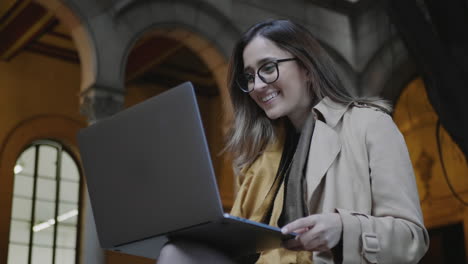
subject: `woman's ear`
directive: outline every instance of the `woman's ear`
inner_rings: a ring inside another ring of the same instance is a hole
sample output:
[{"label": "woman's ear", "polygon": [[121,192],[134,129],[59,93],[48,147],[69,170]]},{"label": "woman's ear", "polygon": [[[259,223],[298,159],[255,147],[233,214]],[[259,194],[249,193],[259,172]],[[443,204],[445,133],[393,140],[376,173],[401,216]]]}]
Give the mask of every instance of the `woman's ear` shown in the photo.
[{"label": "woman's ear", "polygon": [[305,72],[306,78],[310,79],[311,75],[310,70],[308,69],[304,66],[303,68]]}]

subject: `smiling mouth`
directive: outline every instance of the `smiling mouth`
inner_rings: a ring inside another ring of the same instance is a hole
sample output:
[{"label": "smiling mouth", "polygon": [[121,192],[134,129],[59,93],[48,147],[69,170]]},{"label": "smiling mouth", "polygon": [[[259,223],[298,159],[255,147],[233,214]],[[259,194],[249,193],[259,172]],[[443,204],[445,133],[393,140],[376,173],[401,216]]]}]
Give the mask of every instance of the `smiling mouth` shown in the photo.
[{"label": "smiling mouth", "polygon": [[279,93],[278,92],[274,92],[262,98],[261,99],[262,102],[267,102],[278,96]]}]

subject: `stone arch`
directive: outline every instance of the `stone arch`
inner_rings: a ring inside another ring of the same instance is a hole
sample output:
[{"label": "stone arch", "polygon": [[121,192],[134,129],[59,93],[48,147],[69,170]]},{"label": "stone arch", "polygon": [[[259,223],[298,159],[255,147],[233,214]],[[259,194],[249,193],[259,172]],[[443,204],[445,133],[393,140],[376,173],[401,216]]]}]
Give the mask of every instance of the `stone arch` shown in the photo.
[{"label": "stone arch", "polygon": [[95,43],[92,33],[85,17],[80,11],[81,10],[70,1],[50,0],[34,0],[52,12],[63,24],[67,26],[70,31],[80,59],[81,75],[81,90],[85,90],[95,82],[96,76],[96,69],[97,67]]},{"label": "stone arch", "polygon": [[204,62],[207,67],[212,73],[216,83],[224,107],[223,111],[227,116],[231,116],[232,110],[229,101],[229,96],[226,81],[228,62],[228,58],[211,42],[193,31],[176,24],[163,24],[161,25],[155,25],[148,28],[143,32],[137,35],[130,42],[129,40],[120,70],[122,79],[125,77],[125,72],[126,62],[129,54],[135,44],[140,38],[149,33],[152,34],[161,34],[162,37],[172,39],[180,43],[189,49]]},{"label": "stone arch", "polygon": [[408,52],[403,43],[398,37],[394,36],[376,52],[363,71],[361,79],[362,90],[365,94],[374,96],[379,95],[386,99],[390,100],[395,103],[402,90],[417,74],[416,67],[410,58]]},{"label": "stone arch", "polygon": [[163,37],[168,37],[180,42],[201,58],[214,75],[224,107],[223,111],[229,116],[233,112],[229,103],[229,97],[225,79],[227,75],[227,62],[233,46],[240,34],[230,21],[214,8],[205,3],[196,1],[179,1],[175,2],[169,1],[127,1],[112,11],[117,31],[121,33],[132,32],[127,38],[123,38],[123,53],[118,62],[113,64],[121,67],[118,69],[120,81],[124,83],[126,62],[129,53],[137,40],[147,33],[153,31],[167,32]]},{"label": "stone arch", "polygon": [[[142,32],[155,25],[168,24],[173,24],[197,33],[207,39],[217,47],[222,54],[226,57],[230,55],[232,48],[240,33],[231,21],[215,8],[203,1],[177,0],[179,1],[153,1],[145,0],[141,1],[131,0],[129,1],[120,1],[124,4],[119,5],[112,11],[113,19],[117,22],[119,27],[122,22],[133,29],[133,32]],[[121,29],[117,28],[118,32]]]}]

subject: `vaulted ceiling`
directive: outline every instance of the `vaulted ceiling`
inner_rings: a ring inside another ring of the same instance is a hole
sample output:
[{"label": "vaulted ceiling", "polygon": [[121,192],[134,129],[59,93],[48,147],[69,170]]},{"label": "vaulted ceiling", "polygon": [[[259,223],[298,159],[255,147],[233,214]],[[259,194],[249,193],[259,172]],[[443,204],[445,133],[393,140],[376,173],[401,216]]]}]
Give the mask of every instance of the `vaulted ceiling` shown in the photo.
[{"label": "vaulted ceiling", "polygon": [[[22,52],[31,52],[76,64],[80,64],[78,54],[69,31],[64,25],[60,23],[54,15],[43,7],[31,0],[0,0],[0,60],[9,61]],[[159,35],[145,38],[136,44],[129,57],[127,67],[127,82],[155,82],[164,86],[170,87],[187,80],[192,81],[198,89],[197,94],[208,96],[217,95],[216,84],[211,73],[202,61],[191,51],[186,47],[175,41]],[[325,7],[341,13],[353,14],[358,13],[365,9],[375,1],[371,0],[308,0],[314,4]]]},{"label": "vaulted ceiling", "polygon": [[[76,64],[80,64],[78,54],[69,31],[53,14],[38,4],[30,0],[0,0],[0,60],[8,61],[13,59],[22,52],[30,52]],[[197,89],[197,94],[204,96],[214,96],[218,94],[216,84],[210,71],[196,55],[186,47],[175,41],[160,35],[143,38],[137,43],[128,58],[126,77],[127,82],[149,82],[156,83],[162,86],[171,87],[188,80],[192,81]]]},{"label": "vaulted ceiling", "polygon": [[7,61],[17,56],[20,52],[27,51],[37,52],[44,55],[66,60],[73,63],[79,63],[78,56],[71,38],[67,29],[62,26],[51,12],[49,12],[41,6],[31,1],[11,0],[2,0],[0,7],[0,58]]}]

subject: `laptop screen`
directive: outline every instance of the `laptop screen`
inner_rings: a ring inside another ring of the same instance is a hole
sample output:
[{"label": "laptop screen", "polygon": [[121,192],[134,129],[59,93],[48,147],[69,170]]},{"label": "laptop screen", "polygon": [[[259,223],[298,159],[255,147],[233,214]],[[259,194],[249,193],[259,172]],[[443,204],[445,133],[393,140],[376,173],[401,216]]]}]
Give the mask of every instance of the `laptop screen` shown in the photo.
[{"label": "laptop screen", "polygon": [[223,213],[207,144],[193,87],[190,83],[184,83],[163,93],[96,123],[80,131],[77,136],[87,184],[99,239],[102,247],[107,248],[144,239],[172,231],[210,221],[219,218]]}]

